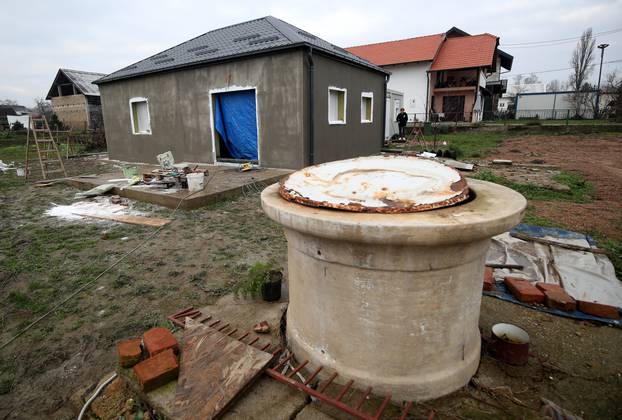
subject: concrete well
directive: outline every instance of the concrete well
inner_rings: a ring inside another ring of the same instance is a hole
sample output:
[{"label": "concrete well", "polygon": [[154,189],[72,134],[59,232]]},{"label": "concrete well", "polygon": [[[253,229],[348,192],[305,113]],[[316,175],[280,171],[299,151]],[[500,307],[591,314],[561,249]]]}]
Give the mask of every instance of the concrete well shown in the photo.
[{"label": "concrete well", "polygon": [[466,385],[478,367],[480,355],[480,334],[478,328],[485,256],[492,236],[506,231],[520,222],[526,206],[525,197],[510,189],[485,181],[467,180],[472,199],[452,207],[407,214],[369,214],[310,207],[285,200],[279,194],[279,186],[275,184],[265,189],[261,196],[263,209],[269,217],[283,226],[288,242],[289,304],[287,315],[287,337],[289,346],[299,360],[308,359],[312,366],[324,365],[323,375],[337,371],[342,382],[352,378],[358,387],[372,386],[375,393],[391,392],[394,400],[425,400],[440,397]]}]

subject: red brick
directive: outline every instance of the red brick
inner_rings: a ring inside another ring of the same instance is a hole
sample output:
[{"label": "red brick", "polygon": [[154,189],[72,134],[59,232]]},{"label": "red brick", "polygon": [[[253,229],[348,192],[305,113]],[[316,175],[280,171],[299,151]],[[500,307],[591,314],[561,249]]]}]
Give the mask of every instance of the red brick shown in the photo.
[{"label": "red brick", "polygon": [[523,279],[508,276],[504,278],[504,283],[515,297],[522,302],[527,303],[544,303],[545,298],[544,293],[531,283]]},{"label": "red brick", "polygon": [[172,349],[168,349],[135,365],[133,370],[143,391],[148,392],[153,390],[177,378],[179,371],[179,366],[177,358]]},{"label": "red brick", "polygon": [[563,288],[563,287],[557,284],[538,282],[535,286],[545,294],[545,301],[546,305],[552,308],[568,311],[574,311],[576,308],[576,302]]},{"label": "red brick", "polygon": [[141,338],[135,338],[121,341],[117,343],[117,351],[120,365],[123,367],[130,367],[134,365],[140,361],[142,355],[141,342]]},{"label": "red brick", "polygon": [[483,290],[486,291],[491,291],[496,290],[495,279],[494,281],[493,272],[494,271],[492,267],[485,267],[483,283]]},{"label": "red brick", "polygon": [[548,290],[544,291],[545,297],[545,301],[546,305],[552,308],[558,309],[566,311],[574,311],[576,308],[576,301],[564,291],[560,287],[560,290]]},{"label": "red brick", "polygon": [[619,311],[617,307],[612,306],[598,303],[583,301],[577,301],[579,310],[588,314],[605,318],[614,319],[619,319],[620,317]]},{"label": "red brick", "polygon": [[537,284],[536,282],[536,287],[542,291],[542,292],[551,291],[560,291],[565,292],[563,288],[559,285],[550,283],[538,282]]},{"label": "red brick", "polygon": [[150,356],[153,356],[168,349],[172,349],[176,354],[179,350],[178,343],[176,339],[168,329],[161,327],[156,327],[146,331],[143,335],[143,342],[146,349]]}]

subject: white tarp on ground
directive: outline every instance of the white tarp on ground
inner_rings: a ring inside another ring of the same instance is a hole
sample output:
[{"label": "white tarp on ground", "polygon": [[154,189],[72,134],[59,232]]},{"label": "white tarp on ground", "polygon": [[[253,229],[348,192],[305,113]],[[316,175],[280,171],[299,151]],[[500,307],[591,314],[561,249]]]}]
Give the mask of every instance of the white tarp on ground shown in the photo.
[{"label": "white tarp on ground", "polygon": [[[622,307],[622,283],[616,278],[614,266],[606,255],[567,249],[534,242],[526,241],[512,237],[508,232],[494,237],[487,258],[487,263],[523,265],[524,269],[520,270],[508,269],[495,269],[494,275],[497,281],[508,275],[524,278],[536,282],[560,284],[570,296],[577,300],[581,300],[601,303],[618,307]],[[586,237],[560,237],[556,235],[543,235],[542,238],[558,242],[586,247],[592,246]]]},{"label": "white tarp on ground", "polygon": [[[76,202],[70,205],[59,205],[52,203],[54,205],[44,213],[48,216],[56,217],[67,220],[79,220],[89,216],[101,216],[128,215],[141,216],[145,213],[129,209],[124,205],[110,203],[108,197],[99,197],[92,201],[82,201]],[[88,221],[95,221],[91,219]]]}]

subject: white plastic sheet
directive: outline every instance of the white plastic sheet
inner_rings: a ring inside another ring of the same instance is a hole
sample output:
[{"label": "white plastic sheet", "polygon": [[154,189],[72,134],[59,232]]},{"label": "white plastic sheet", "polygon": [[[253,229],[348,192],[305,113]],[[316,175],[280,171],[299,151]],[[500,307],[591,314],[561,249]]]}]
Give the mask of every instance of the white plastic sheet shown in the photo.
[{"label": "white plastic sheet", "polygon": [[[494,275],[498,280],[508,275],[523,278],[535,282],[543,282],[561,285],[569,295],[575,299],[606,304],[622,308],[622,283],[617,279],[613,265],[606,255],[573,250],[539,243],[521,240],[513,237],[508,232],[494,237],[487,258],[487,263],[506,264],[516,264],[524,266],[523,270],[495,269]],[[543,236],[543,238],[562,243],[577,245],[584,247],[592,246],[586,238],[562,238],[555,236]]]}]

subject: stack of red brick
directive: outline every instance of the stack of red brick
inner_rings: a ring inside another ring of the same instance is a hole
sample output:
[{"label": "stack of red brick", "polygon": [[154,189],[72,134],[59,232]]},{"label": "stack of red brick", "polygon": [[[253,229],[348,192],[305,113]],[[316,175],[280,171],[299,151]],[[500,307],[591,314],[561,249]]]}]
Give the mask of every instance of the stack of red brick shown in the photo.
[{"label": "stack of red brick", "polygon": [[157,327],[144,332],[142,340],[138,338],[125,340],[117,343],[117,351],[120,365],[126,368],[133,367],[134,372],[143,391],[148,392],[161,386],[178,377],[179,365],[177,355],[179,351],[179,346],[177,340],[167,328]]},{"label": "stack of red brick", "polygon": [[[614,319],[620,319],[618,308],[608,305],[598,303],[583,301],[575,301],[560,285],[539,282],[534,284],[524,279],[509,276],[505,276],[504,282],[509,291],[521,302],[535,304],[545,304],[549,307],[566,311],[573,311],[577,309],[588,314],[605,318]],[[492,291],[496,289],[495,281],[493,275],[493,269],[487,266],[484,273],[483,286],[483,291]]]}]

